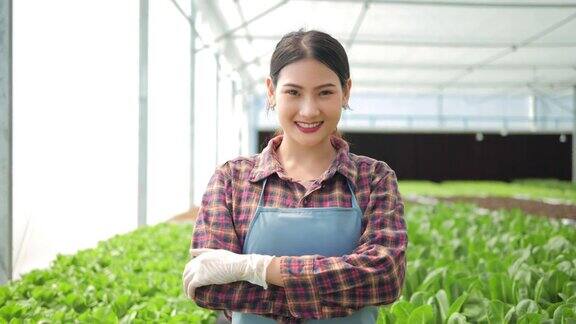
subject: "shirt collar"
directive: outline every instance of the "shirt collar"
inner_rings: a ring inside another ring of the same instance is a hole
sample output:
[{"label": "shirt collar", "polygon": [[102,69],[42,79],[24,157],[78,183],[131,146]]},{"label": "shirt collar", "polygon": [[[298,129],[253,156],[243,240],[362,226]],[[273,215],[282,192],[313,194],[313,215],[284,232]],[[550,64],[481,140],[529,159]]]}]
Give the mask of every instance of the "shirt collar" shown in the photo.
[{"label": "shirt collar", "polygon": [[[277,156],[276,151],[283,139],[283,135],[278,135],[270,140],[259,156],[254,167],[251,172],[249,181],[256,182],[261,180],[274,173],[283,172],[283,168]],[[338,172],[347,178],[353,187],[355,187],[357,172],[356,164],[351,159],[349,153],[349,146],[347,142],[336,136],[331,136],[330,140],[333,146],[336,150],[336,157],[322,181],[333,176],[335,172]]]}]

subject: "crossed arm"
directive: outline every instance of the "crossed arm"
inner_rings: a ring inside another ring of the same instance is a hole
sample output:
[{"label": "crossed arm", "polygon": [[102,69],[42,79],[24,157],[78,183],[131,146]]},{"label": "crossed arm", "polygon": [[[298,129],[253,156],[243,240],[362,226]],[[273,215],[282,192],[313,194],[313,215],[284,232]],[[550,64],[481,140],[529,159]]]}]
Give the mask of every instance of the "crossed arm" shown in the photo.
[{"label": "crossed arm", "polygon": [[[212,309],[223,309],[264,314],[272,313],[290,317],[307,318],[320,318],[340,316],[351,313],[364,306],[389,304],[396,300],[400,295],[404,278],[405,264],[405,251],[407,244],[406,226],[403,217],[403,205],[397,188],[396,175],[392,172],[372,179],[369,203],[365,211],[366,228],[360,237],[359,244],[353,253],[338,257],[310,256],[283,256],[275,257],[267,268],[266,281],[278,287],[265,290],[244,280],[222,285],[210,285],[197,288],[194,300],[199,306]],[[193,248],[204,248],[224,249],[237,253],[243,253],[233,228],[229,202],[231,201],[230,185],[226,175],[217,173],[210,182],[208,191],[199,214],[192,242]]]},{"label": "crossed arm", "polygon": [[282,257],[274,257],[267,269],[266,278],[266,280],[268,283],[283,287],[284,287],[284,283],[282,281],[280,269],[280,258]]}]

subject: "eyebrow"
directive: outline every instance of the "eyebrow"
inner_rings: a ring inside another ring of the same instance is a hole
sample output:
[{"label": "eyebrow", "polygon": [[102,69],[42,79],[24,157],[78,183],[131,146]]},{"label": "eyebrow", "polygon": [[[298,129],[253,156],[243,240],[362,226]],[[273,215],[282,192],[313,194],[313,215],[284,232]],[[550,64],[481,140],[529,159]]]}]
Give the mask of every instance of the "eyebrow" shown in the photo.
[{"label": "eyebrow", "polygon": [[[301,89],[304,87],[291,83],[288,83],[283,85],[284,87],[289,86],[295,87]],[[329,86],[335,86],[335,85],[331,83],[327,83],[316,87],[313,89],[317,89]]]}]

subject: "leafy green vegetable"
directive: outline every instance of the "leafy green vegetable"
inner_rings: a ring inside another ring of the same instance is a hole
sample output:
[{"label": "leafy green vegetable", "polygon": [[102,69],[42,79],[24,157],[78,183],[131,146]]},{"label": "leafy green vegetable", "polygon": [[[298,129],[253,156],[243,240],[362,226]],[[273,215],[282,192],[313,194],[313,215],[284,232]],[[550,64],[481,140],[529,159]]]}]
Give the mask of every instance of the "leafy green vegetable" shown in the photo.
[{"label": "leafy green vegetable", "polygon": [[[461,203],[452,205],[439,203],[433,206],[407,206],[406,212],[409,240],[408,259],[402,300],[393,305],[409,302],[411,307],[402,314],[402,321],[419,307],[425,305],[430,306],[433,312],[432,321],[436,323],[459,322],[498,323],[515,322],[529,323],[551,320],[556,312],[556,317],[574,320],[569,305],[576,302],[576,232],[571,225],[562,225],[558,220],[527,216],[519,210],[495,211],[488,214],[479,211],[474,205]],[[389,314],[390,310],[383,310],[381,314]]]},{"label": "leafy green vegetable", "polygon": [[124,235],[118,235],[106,241],[100,242],[96,248],[83,250],[74,255],[58,255],[49,269],[31,271],[20,279],[0,288],[0,322],[16,323],[20,320],[49,323],[147,323],[151,322],[174,323],[213,323],[216,318],[215,312],[198,307],[183,294],[181,278],[183,268],[188,259],[188,250],[192,229],[190,225],[161,224],[154,226],[142,228]]},{"label": "leafy green vegetable", "polygon": [[433,321],[434,315],[432,306],[428,305],[422,305],[413,310],[408,319],[408,323],[419,324],[433,323]]},{"label": "leafy green vegetable", "polygon": [[395,303],[394,303],[390,310],[391,312],[394,316],[395,320],[399,322],[400,323],[405,323],[409,320],[410,315],[416,307],[410,303],[405,301],[399,301]]},{"label": "leafy green vegetable", "polygon": [[[439,204],[432,206],[420,206],[406,205],[405,214],[409,240],[406,272],[402,296],[393,304],[380,306],[378,323],[570,323],[576,321],[576,232],[573,226],[554,220],[528,216],[517,210],[492,212],[488,214],[469,204]],[[80,251],[74,255],[58,255],[49,269],[31,271],[20,279],[0,288],[0,323],[38,322],[53,323],[95,322],[100,323],[215,323],[216,312],[198,307],[182,293],[181,273],[188,258],[188,251],[192,229],[191,225],[160,224],[141,229],[100,242],[96,248]]]},{"label": "leafy green vegetable", "polygon": [[466,317],[463,314],[459,313],[454,313],[448,318],[447,323],[450,324],[460,324],[469,323],[466,321]]},{"label": "leafy green vegetable", "polygon": [[491,181],[444,181],[440,183],[428,181],[398,180],[399,188],[402,195],[414,194],[418,195],[437,196],[451,196],[458,195],[476,197],[482,195],[509,197],[521,196],[536,200],[549,199],[554,199],[569,203],[576,203],[576,186],[568,181],[560,181],[552,179],[535,179],[531,180],[516,180],[511,182]]}]

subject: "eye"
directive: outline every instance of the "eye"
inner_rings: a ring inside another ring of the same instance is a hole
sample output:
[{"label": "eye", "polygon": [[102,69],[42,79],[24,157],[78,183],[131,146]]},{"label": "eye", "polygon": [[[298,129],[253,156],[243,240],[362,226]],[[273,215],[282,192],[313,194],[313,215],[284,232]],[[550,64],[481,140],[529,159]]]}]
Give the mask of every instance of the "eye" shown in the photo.
[{"label": "eye", "polygon": [[291,95],[297,95],[298,92],[297,91],[293,89],[290,89],[285,92]]},{"label": "eye", "polygon": [[325,90],[320,93],[322,94],[329,95],[333,93],[334,92],[327,90]]}]

